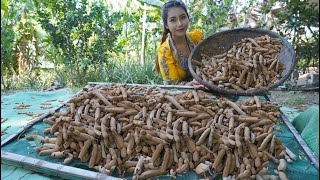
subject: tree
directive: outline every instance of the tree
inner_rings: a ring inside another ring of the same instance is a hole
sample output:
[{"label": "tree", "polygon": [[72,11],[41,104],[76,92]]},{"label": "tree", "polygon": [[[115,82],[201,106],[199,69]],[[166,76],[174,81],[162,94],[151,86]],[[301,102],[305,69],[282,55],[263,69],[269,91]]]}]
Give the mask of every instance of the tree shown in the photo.
[{"label": "tree", "polygon": [[90,2],[86,0],[71,0],[65,1],[59,0],[55,2],[47,1],[41,1],[37,2],[37,11],[42,27],[50,34],[53,45],[57,48],[58,52],[62,55],[64,63],[68,72],[71,76],[71,84],[83,84],[87,82],[87,73],[90,68],[96,69],[102,66],[107,66],[109,57],[117,48],[115,45],[116,39],[121,30],[115,27],[116,23],[121,17],[119,13],[111,13],[108,6],[101,1]]}]

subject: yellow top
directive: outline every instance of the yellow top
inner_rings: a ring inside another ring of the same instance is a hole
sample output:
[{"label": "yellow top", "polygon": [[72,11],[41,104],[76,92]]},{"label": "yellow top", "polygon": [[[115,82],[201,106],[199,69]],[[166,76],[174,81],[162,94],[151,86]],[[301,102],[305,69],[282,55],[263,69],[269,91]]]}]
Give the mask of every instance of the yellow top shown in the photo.
[{"label": "yellow top", "polygon": [[[188,68],[187,63],[187,59],[182,57],[177,51],[171,36],[169,35],[165,42],[158,47],[158,61],[161,75],[166,85],[167,84],[176,84],[182,81],[188,80],[188,77],[190,80],[191,75]],[[191,51],[203,38],[203,33],[199,30],[197,29],[187,33],[187,40]]]}]

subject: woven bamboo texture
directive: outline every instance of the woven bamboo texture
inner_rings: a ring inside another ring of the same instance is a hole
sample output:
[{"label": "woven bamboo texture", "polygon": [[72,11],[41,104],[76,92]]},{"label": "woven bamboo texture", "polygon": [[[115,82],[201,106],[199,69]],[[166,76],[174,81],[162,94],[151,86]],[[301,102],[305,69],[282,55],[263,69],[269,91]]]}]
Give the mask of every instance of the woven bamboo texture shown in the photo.
[{"label": "woven bamboo texture", "polygon": [[[262,29],[236,28],[238,29],[235,29],[224,31],[209,36],[202,41],[194,48],[189,57],[188,62],[189,69],[193,77],[199,82],[209,89],[216,93],[228,95],[243,95],[245,96],[262,94],[266,93],[266,92],[279,86],[289,77],[293,70],[295,66],[296,62],[295,54],[293,48],[285,38],[274,32],[268,30]],[[275,83],[266,87],[257,88],[257,89],[249,91],[239,91],[232,89],[220,88],[215,85],[212,85],[207,82],[203,81],[195,72],[191,64],[191,60],[201,61],[202,55],[206,55],[210,57],[227,52],[233,45],[233,43],[238,42],[245,38],[254,38],[268,34],[272,38],[278,38],[281,42],[283,46],[278,56],[280,61],[285,67],[285,68],[281,75],[281,79]]]}]

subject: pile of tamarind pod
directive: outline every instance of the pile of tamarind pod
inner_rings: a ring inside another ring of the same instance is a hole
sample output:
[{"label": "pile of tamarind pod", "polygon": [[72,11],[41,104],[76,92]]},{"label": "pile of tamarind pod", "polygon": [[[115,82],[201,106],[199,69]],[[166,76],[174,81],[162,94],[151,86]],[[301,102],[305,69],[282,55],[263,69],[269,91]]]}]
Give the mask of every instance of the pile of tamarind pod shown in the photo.
[{"label": "pile of tamarind pod", "polygon": [[275,38],[271,38],[267,35],[255,38],[245,38],[238,42],[234,43],[232,48],[225,53],[216,55],[212,57],[210,57],[203,55],[201,61],[192,60],[192,64],[195,65],[195,73],[204,81],[219,88],[234,89],[238,91],[249,91],[268,86],[277,82],[281,78],[281,74],[284,69],[284,65],[279,61],[278,55],[282,47],[281,41]]},{"label": "pile of tamarind pod", "polygon": [[126,172],[133,173],[133,179],[144,179],[161,175],[169,175],[174,176],[181,175],[190,169],[203,176],[210,169],[225,178],[234,179],[275,178],[275,176],[267,174],[269,159],[281,164],[279,171],[280,179],[286,179],[283,166],[287,162],[291,162],[297,158],[275,135],[274,130],[277,120],[276,115],[280,113],[278,107],[268,102],[261,102],[257,96],[247,100],[235,103],[224,97],[217,99],[202,90],[170,91],[156,87],[130,86],[118,84],[107,86],[89,86],[76,96],[69,100],[65,109],[58,112],[49,112],[53,115],[42,121],[52,126],[44,130],[44,134],[54,136],[50,138],[33,135],[27,139],[40,138],[44,145],[35,149],[42,155],[49,155],[53,158],[64,158],[63,163],[67,164],[78,158],[83,162],[88,162],[88,166],[108,175],[117,170],[121,177]]}]

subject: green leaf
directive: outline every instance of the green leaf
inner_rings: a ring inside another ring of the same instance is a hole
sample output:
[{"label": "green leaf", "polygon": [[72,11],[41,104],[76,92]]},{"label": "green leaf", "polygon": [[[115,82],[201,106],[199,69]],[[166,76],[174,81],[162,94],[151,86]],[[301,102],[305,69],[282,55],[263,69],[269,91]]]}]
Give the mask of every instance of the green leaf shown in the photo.
[{"label": "green leaf", "polygon": [[7,17],[8,13],[8,7],[10,0],[1,0],[1,10],[5,12],[4,13],[3,16],[6,17]]},{"label": "green leaf", "polygon": [[151,5],[156,7],[160,7],[161,8],[164,3],[160,1],[156,0],[138,0],[139,2],[149,4],[147,5]]}]

